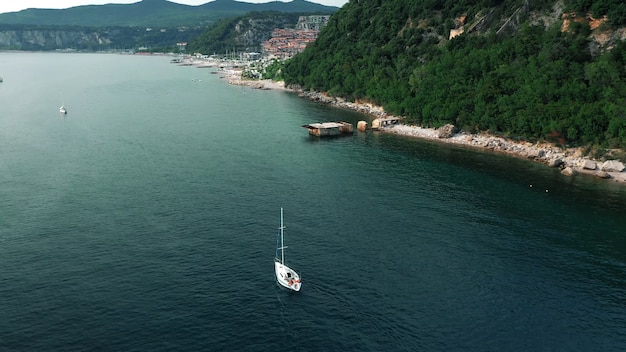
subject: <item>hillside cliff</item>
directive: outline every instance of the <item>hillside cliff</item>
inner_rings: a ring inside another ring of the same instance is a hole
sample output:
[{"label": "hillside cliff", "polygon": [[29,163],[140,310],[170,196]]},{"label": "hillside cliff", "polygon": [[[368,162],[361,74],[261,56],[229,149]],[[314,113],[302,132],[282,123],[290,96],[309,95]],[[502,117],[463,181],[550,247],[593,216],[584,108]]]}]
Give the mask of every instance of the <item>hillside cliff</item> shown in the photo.
[{"label": "hillside cliff", "polygon": [[626,148],[626,51],[625,38],[626,8],[621,1],[601,0],[596,2],[566,1],[495,0],[473,1],[360,0],[350,2],[332,16],[329,23],[320,33],[316,42],[285,64],[284,75],[287,84],[321,92],[355,101],[370,102],[384,107],[388,113],[405,116],[408,123],[431,127],[451,124],[470,132],[486,131],[517,139],[544,140],[565,145],[595,145]]},{"label": "hillside cliff", "polygon": [[78,48],[85,49],[99,47],[97,46],[108,47],[111,43],[111,38],[107,36],[103,36],[96,32],[92,32],[81,30],[25,30],[0,30],[0,48],[5,48],[19,50],[44,50],[48,48]]},{"label": "hillside cliff", "polygon": [[251,52],[261,52],[261,43],[271,38],[272,31],[276,28],[294,27],[298,20],[300,14],[294,13],[268,12],[253,12],[242,16],[222,20],[215,25],[210,27],[198,37],[189,42],[188,49],[189,52],[199,52],[205,54],[224,53],[228,51]]},{"label": "hillside cliff", "polygon": [[175,47],[177,42],[184,42],[198,36],[204,30],[185,28],[173,28],[148,31],[144,28],[122,27],[103,27],[95,28],[71,26],[38,26],[0,25],[0,50],[20,50],[31,51],[64,50],[69,49],[83,51],[128,50],[132,50],[141,47],[153,48],[164,47]]}]

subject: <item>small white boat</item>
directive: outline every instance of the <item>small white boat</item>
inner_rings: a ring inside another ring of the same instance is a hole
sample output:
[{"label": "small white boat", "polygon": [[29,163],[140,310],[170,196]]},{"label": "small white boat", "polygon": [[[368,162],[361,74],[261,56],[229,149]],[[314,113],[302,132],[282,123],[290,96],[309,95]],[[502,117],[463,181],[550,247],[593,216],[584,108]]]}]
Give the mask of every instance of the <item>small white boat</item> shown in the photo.
[{"label": "small white boat", "polygon": [[[281,208],[281,218],[276,250],[275,263],[275,273],[278,284],[286,288],[298,292],[301,288],[301,280],[299,274],[285,264],[285,249],[287,248],[284,244],[284,231],[285,227],[283,224],[283,208]],[[280,256],[278,255],[280,250]]]},{"label": "small white boat", "polygon": [[67,110],[64,105],[64,101],[62,95],[61,97],[61,105],[59,109],[59,113],[63,115],[67,114]]}]

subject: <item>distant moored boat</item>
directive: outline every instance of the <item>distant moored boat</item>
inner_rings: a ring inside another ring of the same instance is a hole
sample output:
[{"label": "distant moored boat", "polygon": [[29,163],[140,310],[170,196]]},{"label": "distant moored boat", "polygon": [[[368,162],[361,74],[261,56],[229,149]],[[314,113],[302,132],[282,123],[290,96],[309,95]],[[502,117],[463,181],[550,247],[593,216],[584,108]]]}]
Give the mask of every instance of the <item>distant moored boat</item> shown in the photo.
[{"label": "distant moored boat", "polygon": [[67,109],[65,108],[63,99],[61,98],[62,103],[59,109],[60,114],[64,115],[67,114]]}]

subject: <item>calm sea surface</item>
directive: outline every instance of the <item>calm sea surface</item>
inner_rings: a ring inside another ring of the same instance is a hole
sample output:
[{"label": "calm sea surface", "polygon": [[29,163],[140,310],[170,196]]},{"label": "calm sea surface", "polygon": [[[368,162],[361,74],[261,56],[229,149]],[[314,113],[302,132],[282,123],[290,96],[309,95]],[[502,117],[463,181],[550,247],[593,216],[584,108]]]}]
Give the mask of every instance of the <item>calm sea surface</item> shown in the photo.
[{"label": "calm sea surface", "polygon": [[[385,134],[367,132],[330,140],[311,139],[301,125],[311,122],[345,120],[355,123],[367,116],[314,104],[289,93],[230,86],[209,70],[173,65],[170,58],[96,54],[0,53],[0,210],[0,351],[15,351],[619,351],[626,349],[626,187],[585,177],[563,178],[557,171],[527,161]],[[274,282],[273,260],[281,206],[285,209],[287,260],[303,276],[303,291],[292,295]],[[61,103],[69,110],[65,117],[57,112]]]}]

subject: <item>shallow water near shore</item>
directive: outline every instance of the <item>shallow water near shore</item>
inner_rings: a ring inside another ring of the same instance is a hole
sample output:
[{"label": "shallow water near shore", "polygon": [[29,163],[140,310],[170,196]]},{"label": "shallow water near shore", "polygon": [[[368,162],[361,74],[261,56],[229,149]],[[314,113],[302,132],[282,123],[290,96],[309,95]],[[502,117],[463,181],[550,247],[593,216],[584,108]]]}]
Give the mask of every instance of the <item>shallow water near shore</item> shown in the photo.
[{"label": "shallow water near shore", "polygon": [[[343,120],[355,123],[368,116],[316,104],[288,92],[257,90],[227,84],[208,69],[175,66],[168,57],[90,54],[0,53],[0,105],[0,316],[0,350],[248,351],[487,351],[622,351],[626,349],[626,186],[588,177],[566,178],[548,167],[525,160],[383,133],[357,133],[349,137],[322,140],[310,137],[302,125],[313,122]],[[285,209],[287,260],[303,277],[302,291],[294,295],[280,288],[274,280],[273,259],[281,206]],[[62,102],[69,114],[58,115]]]}]

